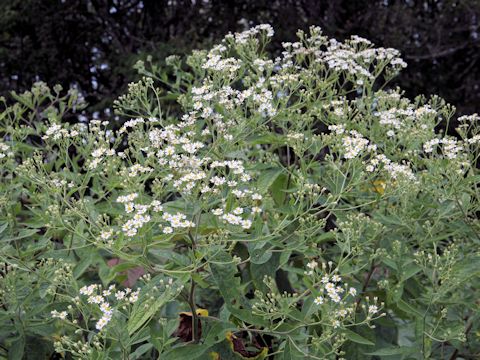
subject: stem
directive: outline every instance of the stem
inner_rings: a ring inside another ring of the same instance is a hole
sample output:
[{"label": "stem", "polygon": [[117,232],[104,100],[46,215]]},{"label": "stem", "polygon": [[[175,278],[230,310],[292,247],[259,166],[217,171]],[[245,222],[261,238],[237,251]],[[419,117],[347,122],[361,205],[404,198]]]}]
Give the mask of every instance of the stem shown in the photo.
[{"label": "stem", "polygon": [[[194,279],[192,273],[191,280],[191,285],[189,297],[188,302],[191,309],[192,315],[192,338],[194,343],[198,343],[200,340],[199,325],[199,321],[198,316],[196,312],[195,297],[195,293],[196,283]],[[188,235],[191,241],[192,251],[195,252],[197,246],[196,239],[198,233],[199,215],[197,219],[195,237],[189,232]]]},{"label": "stem", "polygon": [[192,277],[191,281],[191,285],[189,297],[188,302],[191,309],[192,315],[192,335],[193,341],[194,343],[198,343],[200,339],[199,332],[198,316],[196,312],[195,297],[195,290],[196,284]]},{"label": "stem", "polygon": [[372,260],[370,269],[364,282],[361,293],[359,297],[356,301],[355,313],[357,311],[360,304],[363,298],[363,294],[364,294],[368,286],[372,276],[376,268],[376,265],[374,264],[374,260]]}]

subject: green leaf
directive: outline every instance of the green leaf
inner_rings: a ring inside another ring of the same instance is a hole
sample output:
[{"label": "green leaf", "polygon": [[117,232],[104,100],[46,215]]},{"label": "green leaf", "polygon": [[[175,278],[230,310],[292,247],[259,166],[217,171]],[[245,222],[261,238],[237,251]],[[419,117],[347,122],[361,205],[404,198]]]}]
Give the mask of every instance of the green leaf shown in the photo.
[{"label": "green leaf", "polygon": [[77,279],[85,272],[92,263],[95,256],[95,251],[93,248],[89,248],[87,252],[82,252],[82,256],[80,261],[78,262],[73,271],[74,278]]},{"label": "green leaf", "polygon": [[377,356],[385,356],[404,355],[409,355],[417,352],[418,350],[417,348],[413,347],[408,347],[402,346],[404,347],[392,347],[379,349],[373,352],[365,353],[366,355]]},{"label": "green leaf", "polygon": [[256,245],[252,248],[250,244],[254,244],[253,243],[249,243],[249,246],[250,261],[255,264],[263,264],[267,262],[272,256],[273,254],[271,250],[271,246],[269,244],[265,244],[261,247],[257,246],[260,244],[255,244]]},{"label": "green leaf", "polygon": [[15,236],[11,238],[6,238],[1,240],[1,242],[8,242],[22,239],[27,238],[37,233],[38,231],[38,229],[24,229],[20,231],[19,231],[17,236]]},{"label": "green leaf", "polygon": [[21,335],[18,339],[13,342],[8,352],[8,360],[22,360],[24,355],[25,345],[25,337]]},{"label": "green leaf", "polygon": [[421,310],[415,308],[403,300],[401,298],[397,303],[398,308],[408,314],[417,317],[423,317],[424,315],[424,313],[420,311]]},{"label": "green leaf", "polygon": [[421,268],[415,264],[411,264],[405,268],[402,277],[402,281],[406,281],[407,280],[416,274],[421,271]]},{"label": "green leaf", "polygon": [[303,354],[299,351],[297,349],[293,343],[292,339],[289,338],[286,342],[283,354],[283,360],[297,360],[303,359],[305,358],[304,354]]},{"label": "green leaf", "polygon": [[205,338],[203,341],[203,343],[210,346],[222,341],[225,340],[225,335],[227,331],[234,331],[238,329],[232,324],[228,322],[215,321],[211,327],[207,330]]},{"label": "green leaf", "polygon": [[[205,353],[210,347],[209,345],[201,344],[197,344],[195,345],[186,345],[174,348],[162,355],[162,359],[167,360],[188,360],[197,359],[204,355]],[[202,357],[203,360],[206,357]]]},{"label": "green leaf", "polygon": [[256,264],[251,262],[249,267],[250,271],[250,274],[256,288],[264,292],[268,291],[267,290],[266,286],[263,281],[265,276],[275,278],[275,274],[279,266],[280,254],[279,252],[274,252],[267,262],[260,264]]},{"label": "green leaf", "polygon": [[280,174],[284,171],[280,168],[271,168],[273,169],[262,170],[262,171],[257,181],[257,188],[260,193],[263,193],[269,190],[270,187]]},{"label": "green leaf", "polygon": [[1,224],[0,227],[0,235],[8,226],[8,222],[5,222]]},{"label": "green leaf", "polygon": [[288,177],[284,174],[283,173],[278,176],[272,184],[270,188],[271,190],[271,194],[276,204],[277,205],[281,205],[283,204],[285,200],[288,180]]},{"label": "green leaf", "polygon": [[129,356],[129,360],[134,360],[141,359],[139,358],[153,348],[153,344],[149,343],[147,343],[140,346]]},{"label": "green leaf", "polygon": [[219,252],[215,257],[210,264],[210,268],[214,279],[223,298],[225,303],[224,305],[231,314],[244,321],[254,324],[261,325],[265,325],[265,321],[261,317],[253,315],[250,309],[251,307],[241,290],[242,286],[240,282],[240,278],[235,276],[237,273],[237,269],[233,262],[232,256],[225,252]]},{"label": "green leaf", "polygon": [[[142,295],[140,298],[135,304],[132,310],[132,314],[129,319],[127,325],[127,330],[129,335],[131,335],[140,328],[148,321],[158,312],[160,308],[173,299],[178,294],[172,290],[165,290],[152,304],[145,308],[145,299]],[[154,287],[157,281],[152,280],[147,288],[140,293],[148,294],[148,287]],[[170,289],[176,288],[178,284],[175,283],[171,285]]]},{"label": "green leaf", "polygon": [[246,301],[243,296],[239,296],[240,282],[240,278],[235,277],[237,270],[230,255],[225,252],[221,252],[215,256],[214,261],[210,263],[210,267],[211,271],[219,290],[224,298],[225,304],[229,310],[235,303],[240,302],[241,305],[247,305]]},{"label": "green leaf", "polygon": [[371,341],[356,333],[347,329],[344,329],[344,333],[347,339],[351,341],[356,343],[365,345],[374,346],[375,344]]}]

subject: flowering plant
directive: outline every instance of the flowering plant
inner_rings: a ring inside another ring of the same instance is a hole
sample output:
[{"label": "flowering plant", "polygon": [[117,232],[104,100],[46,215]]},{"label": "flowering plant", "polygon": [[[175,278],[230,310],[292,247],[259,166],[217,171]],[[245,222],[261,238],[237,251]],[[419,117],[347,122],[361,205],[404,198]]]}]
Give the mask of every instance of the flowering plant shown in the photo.
[{"label": "flowering plant", "polygon": [[283,53],[272,59],[266,49],[274,30],[266,24],[241,33],[231,34],[209,51],[196,51],[186,59],[171,56],[161,68],[149,60],[135,65],[143,78],[115,102],[116,114],[131,119],[117,127],[115,122],[92,120],[86,123],[71,120],[83,105],[83,99],[73,89],[64,96],[60,87],[50,88],[37,82],[29,92],[12,95],[16,101],[13,105],[3,99],[0,117],[1,209],[0,226],[1,246],[0,315],[0,350],[13,359],[28,358],[31,353],[90,359],[278,359],[473,358],[480,353],[478,287],[480,274],[478,164],[480,138],[477,115],[459,117],[455,136],[434,130],[441,124],[448,124],[455,110],[438,97],[406,99],[400,89],[386,89],[386,85],[405,65],[395,49],[375,48],[368,40],[354,36],[343,43],[325,37],[317,26],[307,34],[299,30],[297,43],[283,43]]}]

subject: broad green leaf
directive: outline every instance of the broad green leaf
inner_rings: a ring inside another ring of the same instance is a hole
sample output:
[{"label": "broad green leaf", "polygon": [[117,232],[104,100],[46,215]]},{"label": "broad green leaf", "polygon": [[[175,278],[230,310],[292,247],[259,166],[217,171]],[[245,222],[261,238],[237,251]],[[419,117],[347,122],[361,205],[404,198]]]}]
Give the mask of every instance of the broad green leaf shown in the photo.
[{"label": "broad green leaf", "polygon": [[251,323],[255,323],[259,325],[264,325],[265,323],[261,317],[253,315],[250,309],[250,305],[244,296],[241,290],[242,288],[239,277],[235,276],[237,273],[237,269],[231,256],[225,252],[219,252],[209,265],[216,284],[225,302],[225,306],[231,314],[244,321]]},{"label": "broad green leaf", "polygon": [[267,276],[275,279],[275,274],[279,266],[280,254],[279,252],[275,252],[270,256],[269,260],[262,264],[258,264],[251,262],[249,268],[251,277],[254,283],[256,288],[266,293],[267,289],[263,281],[265,276]]},{"label": "broad green leaf", "polygon": [[262,171],[257,181],[257,188],[260,193],[263,193],[269,190],[269,189],[273,183],[277,178],[283,171],[283,169],[279,168],[271,168],[273,169],[262,170]]},{"label": "broad green leaf", "polygon": [[8,360],[21,360],[24,358],[25,342],[25,337],[21,335],[18,339],[13,342],[8,352]]}]

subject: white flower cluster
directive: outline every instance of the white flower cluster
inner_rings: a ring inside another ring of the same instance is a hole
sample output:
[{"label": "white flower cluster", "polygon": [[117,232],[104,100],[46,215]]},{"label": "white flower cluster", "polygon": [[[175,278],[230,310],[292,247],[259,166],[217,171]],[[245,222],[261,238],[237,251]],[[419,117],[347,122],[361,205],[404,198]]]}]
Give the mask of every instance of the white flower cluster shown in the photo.
[{"label": "white flower cluster", "polygon": [[401,164],[393,162],[384,155],[380,154],[375,156],[366,163],[366,171],[373,172],[379,168],[381,168],[389,174],[391,178],[395,180],[399,178],[403,178],[412,181],[416,181],[416,177],[408,163]]},{"label": "white flower cluster", "polygon": [[387,134],[393,132],[392,128],[396,130],[402,130],[411,132],[413,128],[418,127],[424,130],[428,129],[427,124],[423,120],[424,117],[432,116],[436,116],[437,112],[428,105],[422,106],[416,109],[411,103],[405,109],[401,108],[392,107],[386,110],[378,111],[373,114],[379,118],[379,124],[383,125],[388,129]]},{"label": "white flower cluster", "polygon": [[[116,302],[115,307],[121,306],[125,306],[128,304],[134,304],[138,299],[140,290],[138,289],[134,291],[128,287],[124,290],[115,291],[116,289],[115,285],[111,285],[107,289],[103,289],[101,285],[97,284],[87,285],[83,287],[79,290],[79,294],[87,297],[87,303],[97,305],[101,314],[96,323],[96,329],[100,331],[111,321],[113,315],[113,311],[111,304],[112,301]],[[60,311],[55,310],[51,311],[52,318],[58,318],[56,319],[66,320],[69,313],[66,311]],[[80,302],[80,298],[76,296],[75,301],[78,305]],[[73,308],[70,304],[67,310],[72,311]],[[76,319],[72,321],[76,324]]]},{"label": "white flower cluster", "polygon": [[7,157],[11,157],[15,154],[10,150],[10,146],[0,141],[0,159]]},{"label": "white flower cluster", "polygon": [[[304,272],[306,275],[320,277],[318,292],[314,300],[314,304],[318,306],[326,304],[334,305],[335,311],[330,314],[332,317],[331,324],[333,328],[337,328],[341,326],[342,322],[345,321],[346,317],[355,313],[357,305],[355,298],[357,295],[357,291],[354,287],[350,287],[346,284],[341,285],[342,280],[341,276],[337,274],[338,269],[332,270],[333,263],[322,263],[320,270],[317,261],[313,260],[306,264],[308,270]],[[374,298],[373,304],[370,304],[370,300],[367,296],[368,308],[365,309],[369,319],[378,313],[380,309],[377,304],[378,299]]]},{"label": "white flower cluster", "polygon": [[140,289],[133,291],[129,287],[124,290],[115,291],[115,285],[112,285],[103,290],[101,285],[97,284],[93,284],[91,285],[82,287],[79,291],[80,295],[87,296],[87,303],[92,304],[96,304],[103,315],[98,320],[96,324],[97,330],[101,331],[111,320],[113,313],[112,307],[108,301],[108,298],[114,299],[118,302],[120,302],[124,305],[128,303],[133,305],[138,299]]},{"label": "white flower cluster", "polygon": [[52,310],[51,313],[52,318],[57,319],[65,320],[66,319],[68,315],[67,311],[63,311],[59,312],[56,310]]},{"label": "white flower cluster", "polygon": [[[222,94],[218,93],[213,94],[207,86],[192,89],[197,109],[182,117],[181,121],[176,125],[169,125],[162,129],[152,129],[149,133],[149,138],[151,145],[155,152],[158,163],[164,167],[168,173],[164,180],[170,183],[176,191],[186,194],[198,193],[202,196],[223,194],[225,196],[231,194],[253,208],[249,211],[241,207],[228,211],[224,208],[213,209],[212,213],[231,225],[238,225],[245,229],[249,229],[252,224],[252,219],[243,217],[245,213],[254,215],[261,211],[257,203],[262,197],[247,186],[252,178],[246,171],[242,160],[214,160],[207,156],[202,156],[201,151],[207,144],[195,140],[199,131],[195,129],[197,110],[209,108],[205,103],[217,96],[227,96],[223,98],[225,104],[230,96],[239,94],[224,88],[222,90]],[[186,228],[195,226],[192,222],[187,220],[185,215],[180,213],[174,214],[165,213],[162,218],[170,223],[162,229],[164,233],[172,233],[175,228]],[[226,128],[219,117],[212,116],[214,128],[217,133]],[[208,127],[200,131],[203,135]]]},{"label": "white flower cluster", "polygon": [[[120,196],[116,199],[118,203],[123,203],[125,208],[126,213],[131,213],[136,211],[132,218],[126,221],[122,226],[122,230],[127,237],[131,237],[135,236],[138,232],[138,230],[146,224],[151,221],[151,216],[147,212],[152,206],[156,212],[163,209],[157,201],[155,201],[148,205],[138,204],[133,201],[138,197],[138,193],[131,193],[131,194]],[[112,235],[108,231],[105,235],[109,237]],[[100,237],[104,238],[103,235]]]},{"label": "white flower cluster", "polygon": [[347,159],[352,159],[356,157],[368,147],[369,141],[361,136],[358,132],[353,130],[349,132],[351,136],[344,136],[342,139],[344,150],[344,157]]},{"label": "white flower cluster", "polygon": [[423,147],[424,153],[432,153],[435,147],[440,144],[442,145],[441,149],[444,156],[449,159],[453,159],[457,158],[458,154],[463,150],[463,146],[461,146],[457,140],[453,138],[449,138],[445,137],[446,138],[435,138],[424,143]]},{"label": "white flower cluster", "polygon": [[322,35],[322,30],[318,27],[312,26],[308,37],[300,30],[300,36],[303,41],[291,42],[287,42],[281,43],[285,50],[282,53],[282,58],[279,58],[275,65],[284,70],[292,67],[296,72],[302,68],[295,64],[306,56],[313,56],[318,67],[322,69],[327,69],[334,72],[346,74],[348,79],[361,87],[367,78],[371,81],[383,70],[395,73],[408,65],[399,57],[400,53],[396,50],[391,48],[374,48],[372,42],[354,35],[348,40],[342,43]]},{"label": "white flower cluster", "polygon": [[[152,216],[146,213],[150,210],[156,213],[162,213],[160,218],[156,220],[161,221],[164,223],[159,225],[165,235],[173,233],[174,229],[191,228],[195,227],[195,224],[191,221],[187,219],[187,215],[179,212],[172,214],[164,211],[164,209],[160,201],[154,200],[149,204],[146,205],[133,202],[139,195],[136,193],[126,195],[117,197],[117,202],[124,204],[126,213],[135,213],[132,218],[126,221],[122,226],[122,230],[126,236],[131,237],[137,235],[139,229],[152,220]],[[111,236],[111,232],[105,235]]]},{"label": "white flower cluster", "polygon": [[186,221],[187,217],[186,215],[179,212],[173,215],[169,213],[165,212],[162,216],[162,219],[168,222],[170,226],[164,226],[163,229],[163,233],[168,234],[172,233],[173,229],[180,228],[191,228],[195,227],[195,223],[191,221],[187,220]]},{"label": "white flower cluster", "polygon": [[475,114],[468,115],[464,115],[459,117],[458,120],[461,123],[472,123],[480,121],[480,117],[478,114],[474,113]]},{"label": "white flower cluster", "polygon": [[135,164],[133,165],[127,169],[126,168],[126,173],[127,173],[129,177],[137,177],[138,174],[142,174],[149,173],[153,172],[153,168],[147,166],[143,166],[139,164]]},{"label": "white flower cluster", "polygon": [[42,137],[43,141],[52,138],[50,139],[57,140],[70,137],[71,138],[76,137],[79,133],[79,131],[75,129],[71,129],[70,131],[62,127],[62,125],[58,124],[51,124],[47,129]]},{"label": "white flower cluster", "polygon": [[342,123],[338,125],[329,125],[328,128],[331,131],[340,136],[342,142],[343,150],[343,155],[345,159],[352,159],[358,156],[365,151],[376,151],[376,145],[369,145],[369,140],[364,138],[361,134],[354,130],[346,132],[345,127]]},{"label": "white flower cluster", "polygon": [[[321,286],[319,290],[319,294],[314,300],[315,305],[321,305],[330,300],[331,301],[337,304],[341,303],[342,299],[342,294],[345,294],[346,286],[340,286],[340,283],[342,280],[341,276],[340,276],[333,271],[333,275],[325,272],[321,279]],[[318,271],[318,264],[314,259],[307,264],[308,271],[305,272],[305,274],[311,276]],[[347,294],[354,297],[356,294],[356,289],[352,287],[348,289]],[[327,270],[327,265],[323,263],[322,266],[323,271]],[[331,264],[328,265],[331,267]]]},{"label": "white flower cluster", "polygon": [[[347,132],[345,129],[345,125],[341,124],[337,125],[329,125],[328,129],[341,137],[344,153],[343,155],[345,159],[352,159],[358,156],[365,151],[372,153],[370,159],[364,162],[366,171],[373,172],[381,168],[389,174],[392,179],[404,178],[412,181],[416,181],[415,175],[407,162],[401,164],[393,162],[383,154],[376,154],[377,148],[376,144],[369,144],[369,141],[356,131],[352,130]],[[346,135],[347,133],[351,136]]]},{"label": "white flower cluster", "polygon": [[88,168],[92,170],[93,169],[95,169],[104,161],[106,157],[110,157],[115,155],[115,150],[114,150],[103,146],[98,148],[91,153],[92,158],[93,158],[88,164]]},{"label": "white flower cluster", "polygon": [[73,182],[68,182],[65,180],[54,177],[54,178],[49,180],[50,185],[55,188],[62,188],[66,186],[69,188],[73,188],[75,185],[75,183]]},{"label": "white flower cluster", "polygon": [[178,191],[190,194],[193,190],[202,180],[206,179],[207,175],[204,168],[210,158],[199,158],[196,154],[200,149],[204,147],[204,144],[193,139],[194,132],[188,131],[182,132],[183,128],[190,126],[196,120],[192,117],[184,117],[182,121],[176,126],[170,125],[162,129],[154,129],[149,132],[149,139],[153,149],[156,151],[157,162],[168,170],[169,176],[165,177],[167,181],[173,179],[173,186]]},{"label": "white flower cluster", "polygon": [[[125,122],[119,130],[118,134],[126,133],[129,128],[134,128],[138,126],[139,124],[143,124],[147,123],[146,119],[140,118],[134,118],[136,119],[131,119]],[[158,123],[160,119],[154,118],[148,118],[149,123]]]},{"label": "white flower cluster", "polygon": [[225,35],[225,40],[234,40],[235,44],[239,45],[243,45],[248,43],[248,41],[254,38],[259,35],[264,35],[267,37],[273,37],[274,33],[274,30],[272,26],[268,24],[261,24],[239,33]]},{"label": "white flower cluster", "polygon": [[210,52],[207,56],[207,60],[202,66],[203,69],[226,73],[234,74],[240,69],[241,65],[241,61],[235,58],[228,58],[222,59],[221,55]]},{"label": "white flower cluster", "polygon": [[[192,95],[193,111],[184,116],[184,121],[188,119],[193,122],[197,118],[202,118],[212,122],[213,128],[209,127],[204,128],[202,134],[205,135],[211,135],[214,129],[219,135],[224,137],[229,141],[234,138],[227,131],[234,127],[240,119],[235,119],[239,116],[234,116],[234,110],[246,105],[253,111],[265,117],[273,117],[276,113],[276,109],[274,104],[272,92],[259,83],[244,90],[238,90],[234,89],[229,86],[223,86],[219,89],[214,89],[210,84],[210,80],[206,79],[201,87],[192,88]],[[228,112],[224,115],[214,111],[212,107],[220,105]],[[226,116],[231,110],[233,116]]]},{"label": "white flower cluster", "polygon": [[408,65],[399,57],[400,54],[398,50],[390,48],[372,48],[370,42],[357,36],[348,41],[341,43],[332,38],[325,52],[317,51],[317,62],[327,63],[330,68],[339,71],[344,71],[356,77],[374,79],[374,75],[371,71],[371,66],[374,62],[387,61],[393,69],[399,69],[404,68]]}]

